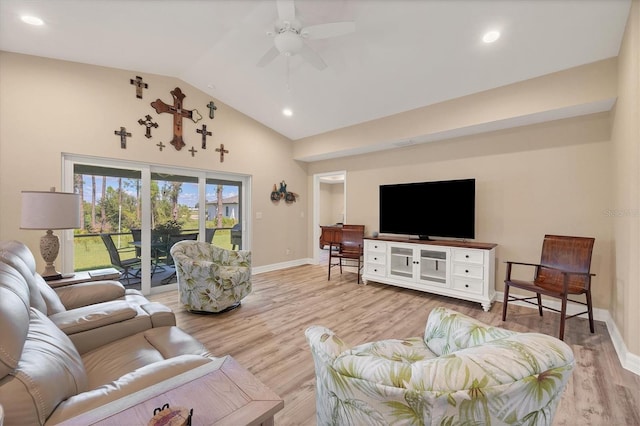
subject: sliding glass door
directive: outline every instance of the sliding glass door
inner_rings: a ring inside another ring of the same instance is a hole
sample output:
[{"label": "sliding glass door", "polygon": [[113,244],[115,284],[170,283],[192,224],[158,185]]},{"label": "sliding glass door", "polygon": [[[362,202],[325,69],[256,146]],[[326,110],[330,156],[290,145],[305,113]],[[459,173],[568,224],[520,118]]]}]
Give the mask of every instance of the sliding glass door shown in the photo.
[{"label": "sliding glass door", "polygon": [[64,191],[73,191],[82,195],[84,226],[74,232],[73,239],[64,241],[63,258],[66,270],[86,270],[114,268],[121,272],[121,282],[126,286],[140,289],[146,294],[165,290],[176,286],[175,266],[170,253],[171,246],[181,240],[189,239],[209,242],[225,248],[238,250],[248,245],[244,214],[247,210],[250,177],[225,174],[215,172],[73,156],[66,156],[63,181]]}]

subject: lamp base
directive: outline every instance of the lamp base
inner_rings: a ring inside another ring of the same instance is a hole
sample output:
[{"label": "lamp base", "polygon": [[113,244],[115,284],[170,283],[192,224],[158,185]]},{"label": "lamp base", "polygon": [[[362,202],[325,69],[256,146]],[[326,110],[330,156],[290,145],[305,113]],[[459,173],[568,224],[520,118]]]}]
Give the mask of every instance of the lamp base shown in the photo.
[{"label": "lamp base", "polygon": [[51,281],[63,279],[65,277],[61,274],[57,274],[53,275],[43,276],[43,279],[46,281]]}]

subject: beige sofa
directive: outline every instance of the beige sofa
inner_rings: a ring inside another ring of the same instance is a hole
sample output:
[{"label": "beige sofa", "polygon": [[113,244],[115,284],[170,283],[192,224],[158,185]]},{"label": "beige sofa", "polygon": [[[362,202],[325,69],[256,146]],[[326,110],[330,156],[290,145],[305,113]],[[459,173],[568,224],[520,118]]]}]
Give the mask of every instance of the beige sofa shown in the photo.
[{"label": "beige sofa", "polygon": [[80,353],[86,352],[106,343],[155,327],[176,325],[175,317],[172,311],[164,305],[151,302],[137,290],[124,288],[122,284],[116,281],[103,281],[76,284],[52,289],[36,271],[36,264],[34,256],[28,247],[19,241],[1,241],[0,246],[0,261],[13,267],[23,276],[29,287],[30,306],[47,315],[55,325],[68,335]]},{"label": "beige sofa", "polygon": [[[0,263],[0,405],[4,407],[5,425],[32,425],[57,424],[78,415],[114,405],[109,403],[127,398],[174,377],[189,374],[216,361],[201,343],[175,326],[152,327],[140,332],[125,333],[113,324],[98,328],[95,335],[91,333],[71,333],[79,347],[96,346],[82,354],[71,339],[43,311],[31,304],[39,302],[37,294],[32,294],[33,284],[28,282],[23,272],[4,262]],[[99,336],[103,336],[108,343],[96,347]],[[92,341],[90,345],[85,345],[84,338]],[[124,337],[113,337],[123,333]]]}]

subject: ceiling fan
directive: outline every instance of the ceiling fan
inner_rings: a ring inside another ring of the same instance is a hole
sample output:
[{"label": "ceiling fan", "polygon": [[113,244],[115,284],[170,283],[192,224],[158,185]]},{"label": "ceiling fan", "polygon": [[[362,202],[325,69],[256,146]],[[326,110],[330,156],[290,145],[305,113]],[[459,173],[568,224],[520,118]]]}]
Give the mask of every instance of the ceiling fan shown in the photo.
[{"label": "ceiling fan", "polygon": [[281,54],[288,57],[299,54],[308,62],[319,70],[326,68],[326,64],[320,55],[307,45],[305,40],[324,39],[348,34],[355,31],[355,22],[334,22],[303,27],[301,21],[296,18],[294,0],[276,0],[278,19],[274,25],[274,30],[266,33],[274,39],[274,46],[267,51],[258,62],[257,66],[262,67],[266,66]]}]

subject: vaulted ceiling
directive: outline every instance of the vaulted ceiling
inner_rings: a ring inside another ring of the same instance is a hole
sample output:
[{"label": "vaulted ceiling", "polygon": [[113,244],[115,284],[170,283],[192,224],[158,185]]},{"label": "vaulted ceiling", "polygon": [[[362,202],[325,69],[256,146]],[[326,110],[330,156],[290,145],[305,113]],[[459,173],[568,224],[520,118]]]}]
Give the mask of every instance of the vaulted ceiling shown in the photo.
[{"label": "vaulted ceiling", "polygon": [[[295,18],[303,28],[330,22],[353,22],[356,30],[336,37],[302,39],[327,65],[321,70],[301,54],[277,56],[263,67],[256,64],[274,45],[274,24],[291,0],[164,0],[0,0],[0,50],[177,77],[293,140],[315,135],[618,55],[630,2],[626,0],[294,0]],[[28,26],[19,19],[24,15],[39,16],[45,25]],[[487,45],[481,39],[488,30],[500,31],[500,39]],[[292,117],[282,115],[283,107],[292,108]]]}]

